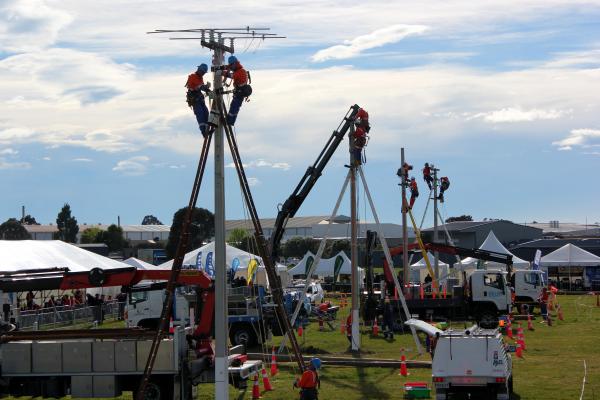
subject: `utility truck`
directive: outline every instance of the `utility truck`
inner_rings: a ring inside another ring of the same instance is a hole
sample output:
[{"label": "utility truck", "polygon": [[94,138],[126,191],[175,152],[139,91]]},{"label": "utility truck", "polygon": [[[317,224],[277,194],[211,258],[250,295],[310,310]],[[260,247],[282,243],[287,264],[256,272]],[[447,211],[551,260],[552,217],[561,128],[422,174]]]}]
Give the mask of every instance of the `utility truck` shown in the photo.
[{"label": "utility truck", "polygon": [[510,400],[513,393],[512,359],[498,329],[483,329],[476,325],[464,330],[452,330],[442,331],[423,321],[411,319],[405,323],[411,325],[429,335],[432,339],[432,378],[436,391],[436,400],[446,400],[451,394],[470,394],[474,398],[497,399]]}]

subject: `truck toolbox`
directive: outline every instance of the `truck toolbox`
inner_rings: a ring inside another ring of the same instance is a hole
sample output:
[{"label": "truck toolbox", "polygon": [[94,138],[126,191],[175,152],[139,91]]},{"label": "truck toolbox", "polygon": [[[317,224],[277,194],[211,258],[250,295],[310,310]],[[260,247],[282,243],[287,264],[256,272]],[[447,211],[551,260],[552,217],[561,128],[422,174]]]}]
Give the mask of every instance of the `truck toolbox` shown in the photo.
[{"label": "truck toolbox", "polygon": [[54,341],[45,341],[41,342],[34,342],[32,345],[32,371],[35,373],[45,374],[60,373],[62,372],[62,343]]},{"label": "truck toolbox", "polygon": [[115,365],[115,370],[119,372],[131,372],[136,371],[136,341],[118,341],[114,343]]},{"label": "truck toolbox", "polygon": [[92,346],[93,354],[93,360],[92,358],[94,372],[111,372],[115,371],[115,341],[95,341]]},{"label": "truck toolbox", "polygon": [[67,341],[62,343],[63,373],[88,373],[92,371],[92,342],[83,342]]},{"label": "truck toolbox", "polygon": [[4,344],[1,346],[2,370],[3,375],[16,374],[26,374],[31,373],[32,368],[31,365],[31,350],[32,342],[10,342]]},{"label": "truck toolbox", "polygon": [[[173,371],[175,367],[173,360],[174,357],[173,352],[173,340],[162,340],[158,349],[154,366],[154,371],[160,372],[161,371]],[[149,340],[145,341],[137,341],[137,367],[138,371],[144,371],[148,357],[150,349],[152,345],[152,341]]]}]

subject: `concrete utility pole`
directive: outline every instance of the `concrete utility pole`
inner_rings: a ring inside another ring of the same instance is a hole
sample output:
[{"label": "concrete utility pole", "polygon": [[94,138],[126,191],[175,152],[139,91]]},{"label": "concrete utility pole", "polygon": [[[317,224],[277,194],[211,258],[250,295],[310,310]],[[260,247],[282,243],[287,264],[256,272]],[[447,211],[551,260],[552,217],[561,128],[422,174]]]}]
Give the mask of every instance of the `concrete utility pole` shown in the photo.
[{"label": "concrete utility pole", "polygon": [[[224,130],[221,120],[216,128],[214,141],[215,183],[214,201],[215,205],[215,399],[220,400],[229,398],[228,365],[228,320],[227,285],[225,234],[225,203],[224,160]],[[213,101],[212,108],[217,111],[217,102],[221,101],[222,76],[221,71],[215,68],[213,85],[217,98]],[[213,67],[221,67],[224,57],[222,46],[214,46]],[[223,45],[223,41],[219,36],[219,44]]]},{"label": "concrete utility pole", "polygon": [[[433,176],[434,180],[433,184],[434,192],[434,232],[433,241],[434,243],[438,242],[438,217],[437,219],[438,211],[438,183],[437,172],[440,170],[432,164],[431,169],[433,172]],[[438,282],[439,280],[439,252],[435,251],[434,254],[434,267],[435,281]]]},{"label": "concrete utility pole", "polygon": [[408,238],[407,215],[406,192],[406,176],[404,172],[405,157],[404,148],[401,148],[401,183],[402,205],[402,209],[403,249],[403,284],[406,285],[410,280],[410,270],[408,265],[409,261],[408,252]]},{"label": "concrete utility pole", "polygon": [[[360,278],[358,268],[357,226],[357,212],[356,171],[359,160],[354,160],[353,145],[353,141],[350,139],[350,171],[351,205],[351,295],[351,305],[352,325],[351,329],[352,337],[352,342],[351,347],[353,351],[360,351],[359,309],[360,305],[359,294],[360,289],[359,282]],[[354,125],[350,130],[350,138],[354,136]]]}]

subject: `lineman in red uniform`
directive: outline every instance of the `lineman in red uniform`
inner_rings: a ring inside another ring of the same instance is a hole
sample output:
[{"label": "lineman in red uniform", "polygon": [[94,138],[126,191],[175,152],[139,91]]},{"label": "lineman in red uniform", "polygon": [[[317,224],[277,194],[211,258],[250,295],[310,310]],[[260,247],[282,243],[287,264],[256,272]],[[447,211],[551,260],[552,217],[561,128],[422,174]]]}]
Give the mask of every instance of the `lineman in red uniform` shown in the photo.
[{"label": "lineman in red uniform", "polygon": [[192,107],[200,129],[203,136],[206,136],[207,123],[208,117],[208,110],[205,103],[203,92],[207,93],[209,96],[213,96],[210,90],[210,83],[204,83],[203,76],[208,72],[208,65],[204,64],[199,65],[196,72],[189,75],[185,85],[188,90],[186,97],[187,102],[190,107]]},{"label": "lineman in red uniform", "polygon": [[300,400],[318,400],[318,393],[317,389],[320,388],[320,380],[317,371],[321,366],[321,360],[317,358],[313,358],[310,362],[309,366],[303,373],[300,379],[294,383],[294,387],[300,388]]},{"label": "lineman in red uniform", "polygon": [[411,177],[410,184],[409,188],[410,186],[411,195],[410,200],[409,209],[413,209],[412,208],[416,199],[419,195],[419,193],[417,183],[414,177]]},{"label": "lineman in red uniform", "polygon": [[360,108],[356,115],[355,122],[356,127],[354,132],[352,153],[354,162],[358,165],[362,164],[362,151],[367,141],[367,135],[370,131],[369,116],[368,112],[362,108]]},{"label": "lineman in red uniform", "polygon": [[430,190],[432,190],[433,178],[431,175],[431,169],[428,163],[425,163],[423,170],[422,169],[423,174],[423,178],[427,184]]},{"label": "lineman in red uniform", "polygon": [[242,65],[235,56],[231,55],[228,59],[228,65],[223,74],[224,79],[232,78],[234,87],[233,96],[227,116],[227,123],[232,126],[234,125],[241,106],[244,100],[251,95],[252,89],[248,82],[248,74]]}]

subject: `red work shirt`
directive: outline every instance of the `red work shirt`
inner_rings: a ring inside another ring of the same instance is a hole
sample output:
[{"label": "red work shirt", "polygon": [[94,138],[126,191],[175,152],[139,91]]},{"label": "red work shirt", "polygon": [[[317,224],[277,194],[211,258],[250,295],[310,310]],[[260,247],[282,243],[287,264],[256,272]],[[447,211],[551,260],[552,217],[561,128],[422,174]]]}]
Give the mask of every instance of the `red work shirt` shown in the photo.
[{"label": "red work shirt", "polygon": [[189,75],[185,86],[190,90],[197,90],[200,86],[204,85],[203,78],[199,75],[195,73]]},{"label": "red work shirt", "polygon": [[411,180],[410,185],[411,192],[412,191],[418,191],[418,188],[416,180]]},{"label": "red work shirt", "polygon": [[302,375],[298,384],[298,388],[299,387],[303,389],[313,389],[317,387],[318,383],[318,377],[316,371],[315,371],[308,369],[304,371]]},{"label": "red work shirt", "polygon": [[362,108],[361,107],[357,113],[356,118],[357,119],[359,119],[368,121],[369,117],[369,115],[367,111]]},{"label": "red work shirt", "polygon": [[423,170],[423,175],[426,176],[430,176],[431,173],[430,168],[431,167],[424,167]]},{"label": "red work shirt", "polygon": [[[233,72],[231,76],[233,80],[234,87],[239,87],[247,84],[248,82],[248,76],[246,71],[243,67],[239,61],[238,61],[231,70]],[[228,71],[230,70],[226,71],[226,76],[228,76],[230,71]]]}]

